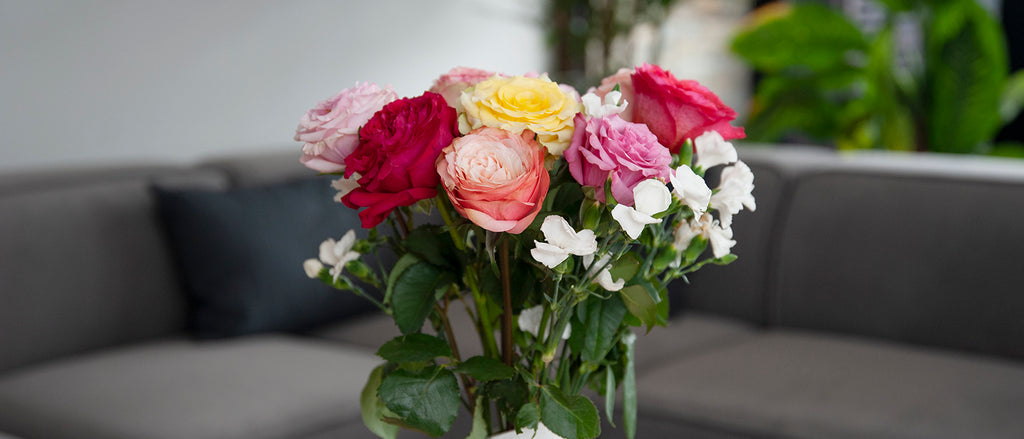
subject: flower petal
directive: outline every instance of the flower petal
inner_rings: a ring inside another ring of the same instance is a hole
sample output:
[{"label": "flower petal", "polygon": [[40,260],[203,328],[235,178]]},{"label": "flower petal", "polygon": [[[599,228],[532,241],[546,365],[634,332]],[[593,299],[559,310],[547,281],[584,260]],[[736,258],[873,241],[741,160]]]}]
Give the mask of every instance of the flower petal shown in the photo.
[{"label": "flower petal", "polygon": [[541,231],[543,232],[547,242],[564,250],[569,253],[581,256],[593,253],[597,251],[597,242],[595,233],[591,230],[586,229],[576,232],[568,223],[565,219],[557,215],[549,215],[544,220],[541,226]]},{"label": "flower petal", "polygon": [[671,176],[670,180],[672,184],[674,193],[698,215],[706,211],[712,196],[712,191],[707,185],[703,178],[694,173],[692,169],[684,165],[677,168]]},{"label": "flower petal", "polygon": [[619,223],[622,228],[631,239],[637,239],[642,232],[645,225],[659,223],[663,220],[653,218],[636,210],[636,209],[618,203],[613,209],[612,214],[613,218]]},{"label": "flower petal", "polygon": [[652,216],[655,214],[665,211],[671,205],[671,194],[667,187],[663,182],[656,179],[648,179],[639,183],[633,188],[634,202],[635,209],[642,213]]},{"label": "flower petal", "polygon": [[569,252],[555,245],[543,242],[535,241],[536,248],[531,249],[531,254],[534,258],[536,260],[549,268],[553,268],[563,262],[569,256]]},{"label": "flower petal", "polygon": [[709,169],[714,166],[736,162],[738,159],[737,153],[734,147],[730,142],[726,142],[720,133],[714,130],[710,130],[705,132],[694,140],[694,144],[697,155],[695,165],[705,170]]}]

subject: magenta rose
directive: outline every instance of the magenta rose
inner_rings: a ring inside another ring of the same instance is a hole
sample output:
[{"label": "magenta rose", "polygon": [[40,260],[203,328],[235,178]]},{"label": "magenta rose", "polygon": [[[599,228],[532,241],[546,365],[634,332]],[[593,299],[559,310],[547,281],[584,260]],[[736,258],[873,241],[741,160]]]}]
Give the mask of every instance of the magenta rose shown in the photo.
[{"label": "magenta rose", "polygon": [[463,90],[491,77],[495,76],[497,73],[481,69],[462,67],[455,67],[435,80],[433,85],[429,91],[441,94],[450,106],[455,107]]},{"label": "magenta rose", "polygon": [[589,119],[578,113],[574,122],[576,129],[570,146],[563,155],[575,180],[584,186],[595,187],[595,195],[599,201],[605,202],[604,184],[611,178],[611,191],[617,202],[629,206],[634,204],[633,188],[642,181],[655,178],[665,181],[671,177],[671,155],[645,125],[627,122],[617,115]]},{"label": "magenta rose", "polygon": [[333,97],[323,101],[303,115],[296,131],[295,140],[304,142],[301,162],[311,169],[326,173],[336,173],[345,171],[344,160],[359,144],[358,129],[369,120],[372,115],[381,109],[384,105],[397,99],[396,93],[389,86],[382,89],[371,83],[357,84],[353,87],[342,91]]},{"label": "magenta rose", "polygon": [[398,206],[409,206],[420,200],[434,197],[439,179],[434,164],[442,149],[449,145],[458,134],[457,115],[453,107],[448,106],[441,95],[427,91],[422,96],[397,100],[387,105],[373,116],[361,129],[359,146],[345,159],[345,177],[350,178],[358,173],[358,187],[341,198],[344,204],[352,209],[366,207],[359,214],[363,228],[373,228],[381,222]]},{"label": "magenta rose", "polygon": [[743,128],[731,126],[729,123],[737,116],[736,112],[722,102],[716,95],[696,81],[676,79],[670,72],[664,70],[658,66],[645,63],[637,67],[632,75],[632,82],[634,89],[633,122],[646,124],[662,144],[668,147],[673,153],[677,153],[686,139],[693,139],[709,130],[717,131],[725,140],[736,139],[745,137]]},{"label": "magenta rose", "polygon": [[502,129],[483,127],[455,140],[438,158],[436,168],[444,188],[455,209],[463,216],[486,230],[498,232],[520,233],[528,227],[540,211],[551,181],[545,166],[545,149],[535,139],[535,134],[527,130],[520,134],[514,134]]},{"label": "magenta rose", "polygon": [[632,81],[632,75],[633,71],[625,68],[621,68],[614,74],[602,79],[600,86],[589,90],[603,100],[608,93],[615,90],[618,86],[622,99],[628,103],[625,109],[619,116],[626,121],[632,121],[633,110],[634,92]]}]

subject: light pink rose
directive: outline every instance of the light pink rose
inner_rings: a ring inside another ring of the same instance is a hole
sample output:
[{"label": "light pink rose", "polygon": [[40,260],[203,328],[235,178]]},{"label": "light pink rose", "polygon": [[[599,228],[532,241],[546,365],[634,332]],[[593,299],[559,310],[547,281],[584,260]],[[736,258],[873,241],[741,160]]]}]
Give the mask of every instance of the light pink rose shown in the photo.
[{"label": "light pink rose", "polygon": [[622,99],[629,103],[620,115],[622,119],[633,122],[633,112],[634,90],[632,80],[632,69],[621,68],[614,74],[603,79],[599,87],[589,90],[602,99],[617,86],[622,95]]},{"label": "light pink rose", "polygon": [[437,93],[442,95],[449,106],[455,107],[462,91],[480,82],[498,74],[490,71],[480,69],[463,67],[455,67],[435,80],[429,91]]},{"label": "light pink rose", "polygon": [[654,178],[666,181],[671,175],[671,155],[668,149],[659,143],[656,137],[645,125],[628,122],[616,115],[589,119],[578,113],[574,122],[576,129],[570,146],[563,155],[575,180],[582,185],[596,188],[595,195],[599,201],[605,202],[604,184],[611,178],[611,192],[617,202],[630,207],[634,204],[633,188],[643,181]]},{"label": "light pink rose", "polygon": [[383,89],[372,83],[357,84],[353,87],[342,91],[333,97],[323,101],[303,115],[296,131],[295,140],[303,142],[301,163],[312,169],[324,173],[339,173],[345,170],[344,160],[359,144],[358,131],[375,113],[398,97],[394,90],[388,85]]},{"label": "light pink rose", "polygon": [[450,146],[444,149],[436,164],[442,184],[454,207],[462,216],[489,231],[519,234],[528,227],[540,211],[550,183],[549,175],[544,165],[545,149],[536,142],[534,133],[525,130],[521,135],[494,128],[485,127],[473,131],[463,137],[455,139]]}]

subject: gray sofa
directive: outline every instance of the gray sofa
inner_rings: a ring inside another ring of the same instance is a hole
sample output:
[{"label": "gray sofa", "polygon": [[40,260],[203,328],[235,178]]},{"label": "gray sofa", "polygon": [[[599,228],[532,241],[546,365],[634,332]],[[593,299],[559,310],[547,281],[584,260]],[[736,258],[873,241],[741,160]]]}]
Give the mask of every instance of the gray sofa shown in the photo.
[{"label": "gray sofa", "polygon": [[[638,339],[639,438],[1022,438],[1024,432],[1024,163],[981,158],[862,153],[844,156],[816,148],[746,146],[739,154],[754,169],[758,210],[735,218],[738,261],[728,267],[708,267],[691,278],[691,285],[672,284],[673,323]],[[127,166],[0,174],[0,438],[371,438],[363,429],[357,403],[366,375],[380,361],[373,349],[396,333],[387,320],[372,313],[356,313],[296,331],[242,330],[240,335],[194,338],[194,276],[183,276],[182,246],[168,230],[159,190],[209,192],[273,187],[311,178],[292,152],[224,158],[188,166]],[[231,275],[231,260],[212,259],[213,274]],[[337,224],[335,236],[358,224],[352,215],[349,224]],[[450,437],[465,437],[467,426],[460,422]],[[606,426],[604,437],[622,437],[621,432]]]}]

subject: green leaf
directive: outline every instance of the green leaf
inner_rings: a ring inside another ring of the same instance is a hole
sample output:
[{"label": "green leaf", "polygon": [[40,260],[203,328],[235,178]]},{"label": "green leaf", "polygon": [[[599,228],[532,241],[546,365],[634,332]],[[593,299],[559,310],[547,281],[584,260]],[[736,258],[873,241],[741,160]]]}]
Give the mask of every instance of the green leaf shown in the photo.
[{"label": "green leaf", "polygon": [[455,279],[452,273],[427,262],[417,261],[408,266],[396,275],[392,272],[394,279],[390,284],[395,322],[403,334],[418,332],[433,309],[434,304]]},{"label": "green leaf", "polygon": [[580,395],[564,395],[559,388],[552,386],[542,386],[539,400],[541,421],[553,432],[566,439],[588,439],[598,437],[601,431],[599,417],[597,409],[589,399]]},{"label": "green leaf", "polygon": [[484,415],[484,406],[489,402],[482,397],[482,395],[477,397],[474,410],[472,428],[470,433],[466,439],[486,439],[489,434],[487,422]]},{"label": "green leaf", "polygon": [[620,290],[620,295],[628,311],[650,329],[658,323],[658,309],[657,304],[644,286],[638,285],[631,285]]},{"label": "green leaf", "polygon": [[456,365],[452,370],[453,372],[468,375],[481,382],[509,379],[515,376],[515,369],[494,358],[479,356],[474,356]]},{"label": "green leaf", "polygon": [[396,261],[389,274],[387,286],[384,301],[384,303],[389,303],[393,294],[395,284],[400,275],[410,266],[421,261],[419,258],[412,254],[405,254]]},{"label": "green leaf", "polygon": [[631,334],[623,338],[623,343],[626,349],[626,362],[623,380],[623,427],[626,433],[628,439],[632,439],[635,437],[637,418],[637,400],[635,366],[635,335]]},{"label": "green leaf", "polygon": [[999,108],[1007,73],[1007,59],[999,24],[976,2],[951,2],[946,6],[934,8],[935,19],[928,35],[928,125],[928,143],[931,150],[941,152],[964,153],[977,152],[981,144],[992,137],[1001,124]]},{"label": "green leaf", "polygon": [[1013,121],[1018,115],[1024,107],[1024,70],[1019,70],[1012,74],[1007,81],[1002,94],[1000,104],[1000,116],[1004,124]]},{"label": "green leaf", "polygon": [[626,252],[611,265],[610,271],[613,279],[622,279],[629,283],[640,271],[641,261],[633,252]]},{"label": "green leaf", "polygon": [[583,327],[586,328],[583,346],[580,359],[586,362],[596,364],[602,361],[616,342],[619,329],[626,314],[627,310],[621,299],[615,295],[606,300],[595,296],[590,296],[582,305],[584,309]]},{"label": "green leaf", "polygon": [[528,428],[536,430],[537,427],[540,421],[540,409],[538,404],[534,402],[530,402],[523,405],[519,410],[515,420],[515,425],[516,429],[520,430]]},{"label": "green leaf", "polygon": [[443,268],[453,271],[459,271],[458,259],[455,255],[455,248],[450,236],[438,226],[420,226],[410,232],[403,242],[406,249],[417,256],[422,260]]},{"label": "green leaf", "polygon": [[605,409],[606,415],[610,424],[615,427],[614,420],[614,414],[616,394],[616,384],[615,373],[607,366],[604,371],[605,373],[605,392],[604,396],[605,400]]},{"label": "green leaf", "polygon": [[378,394],[388,408],[397,415],[402,424],[436,437],[448,431],[457,415],[460,401],[459,389],[455,375],[444,367],[434,367],[415,372],[397,370],[385,378],[381,384]]},{"label": "green leaf", "polygon": [[420,362],[433,360],[438,357],[452,357],[452,352],[447,342],[437,337],[420,333],[415,333],[397,337],[387,342],[376,353],[386,360],[396,363]]},{"label": "green leaf", "polygon": [[507,413],[513,413],[529,401],[529,389],[526,383],[520,378],[516,378],[489,382],[484,386],[484,392],[490,400],[494,401],[499,411]]},{"label": "green leaf", "polygon": [[757,16],[748,27],[741,29],[732,42],[732,50],[758,69],[772,72],[786,69],[799,68],[820,71],[848,63],[849,52],[864,50],[868,43],[859,29],[841,13],[832,8],[812,3],[802,3],[789,7],[760,8]]},{"label": "green leaf", "polygon": [[399,430],[398,426],[389,424],[382,421],[387,411],[383,402],[377,395],[378,388],[380,387],[383,377],[383,372],[387,365],[383,364],[374,369],[371,373],[361,393],[360,402],[363,422],[370,431],[379,437],[385,439],[396,439]]}]

